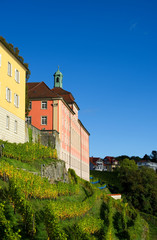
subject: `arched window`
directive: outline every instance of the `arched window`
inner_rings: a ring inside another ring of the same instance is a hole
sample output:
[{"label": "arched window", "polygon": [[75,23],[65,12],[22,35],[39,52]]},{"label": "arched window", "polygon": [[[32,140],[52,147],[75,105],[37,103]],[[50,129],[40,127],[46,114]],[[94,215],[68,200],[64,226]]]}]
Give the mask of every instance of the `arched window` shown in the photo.
[{"label": "arched window", "polygon": [[56,82],[59,83],[59,77],[57,77]]}]

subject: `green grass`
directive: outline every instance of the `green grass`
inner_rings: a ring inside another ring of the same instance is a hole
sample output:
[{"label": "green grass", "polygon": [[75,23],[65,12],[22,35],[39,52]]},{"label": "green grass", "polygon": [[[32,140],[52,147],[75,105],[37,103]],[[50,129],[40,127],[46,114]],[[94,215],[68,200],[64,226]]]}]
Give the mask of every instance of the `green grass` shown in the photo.
[{"label": "green grass", "polygon": [[4,161],[9,163],[9,164],[14,166],[15,167],[20,169],[24,169],[30,172],[36,172],[40,173],[39,168],[40,167],[35,167],[35,166],[34,164],[30,165],[29,163],[22,162],[18,160],[14,159],[6,158],[7,157],[2,157],[1,160],[5,160]]}]

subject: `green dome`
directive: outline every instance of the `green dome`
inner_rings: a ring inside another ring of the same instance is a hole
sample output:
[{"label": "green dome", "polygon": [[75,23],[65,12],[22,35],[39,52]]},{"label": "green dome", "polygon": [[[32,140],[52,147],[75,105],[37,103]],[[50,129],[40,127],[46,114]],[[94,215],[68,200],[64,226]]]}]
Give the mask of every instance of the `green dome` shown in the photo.
[{"label": "green dome", "polygon": [[62,84],[63,74],[60,72],[59,67],[58,65],[58,70],[55,72],[54,77],[54,87],[58,87],[62,88]]},{"label": "green dome", "polygon": [[54,76],[57,75],[59,75],[63,77],[63,75],[60,71],[58,66],[58,70],[55,72]]}]

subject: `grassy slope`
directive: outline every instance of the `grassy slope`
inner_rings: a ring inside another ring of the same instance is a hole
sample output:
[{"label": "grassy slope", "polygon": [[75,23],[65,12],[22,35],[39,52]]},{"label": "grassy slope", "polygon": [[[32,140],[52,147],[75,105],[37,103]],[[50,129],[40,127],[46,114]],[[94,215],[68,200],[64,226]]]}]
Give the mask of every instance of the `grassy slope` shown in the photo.
[{"label": "grassy slope", "polygon": [[[59,225],[68,235],[69,233],[68,239],[102,239],[102,235],[104,235],[104,239],[110,239],[107,237],[112,231],[112,240],[121,239],[118,226],[112,224],[112,214],[119,212],[120,216],[122,217],[121,209],[123,204],[122,202],[113,200],[111,209],[108,209],[109,199],[102,197],[111,192],[107,188],[99,191],[97,187],[107,184],[116,184],[115,176],[108,174],[104,176],[99,173],[92,181],[99,179],[101,179],[101,184],[90,185],[89,183],[78,178],[79,194],[60,196],[56,199],[42,199],[32,198],[28,200],[32,207],[33,211],[35,211],[36,233],[33,239],[44,240],[48,239],[48,236],[44,220],[44,209],[50,202],[54,202],[57,206],[61,206],[65,204],[66,209],[66,204],[72,207],[76,204],[76,206],[80,204],[83,205],[87,201],[93,199],[89,209],[83,215],[72,218],[68,218],[59,221]],[[41,164],[47,164],[53,161],[57,161],[52,157],[56,156],[56,152],[48,148],[45,148],[37,144],[35,145],[27,144],[21,145],[5,143],[5,148],[3,153],[4,155],[1,160],[5,161],[16,168],[40,173],[40,168]],[[9,195],[9,182],[4,182],[1,178],[0,183],[0,203],[5,203],[5,216],[10,222],[12,226],[13,232],[17,232],[19,228],[23,240],[30,239],[25,230],[25,226],[23,223],[23,217],[15,207]],[[128,232],[132,230],[138,237],[146,223],[144,222],[142,227],[140,224],[142,219],[138,219],[136,224],[137,228],[132,224],[132,228],[127,227]],[[109,218],[108,213],[113,210],[113,212]],[[127,220],[132,220],[128,215]],[[93,198],[96,193],[97,197]],[[104,211],[104,203],[106,207]],[[120,221],[119,224],[124,225]],[[126,240],[130,238],[125,237]],[[88,204],[84,206],[88,207]]]},{"label": "grassy slope", "polygon": [[[116,173],[112,172],[105,172],[95,171],[91,171],[91,176],[93,176],[95,180],[100,180],[100,183],[104,183],[109,184],[117,188],[118,187],[119,187]],[[152,220],[156,217],[154,217],[153,216],[142,213],[141,212],[142,218],[143,216],[145,220],[148,221],[149,225],[149,236],[150,240],[156,240],[157,238],[157,217],[155,222]]]}]

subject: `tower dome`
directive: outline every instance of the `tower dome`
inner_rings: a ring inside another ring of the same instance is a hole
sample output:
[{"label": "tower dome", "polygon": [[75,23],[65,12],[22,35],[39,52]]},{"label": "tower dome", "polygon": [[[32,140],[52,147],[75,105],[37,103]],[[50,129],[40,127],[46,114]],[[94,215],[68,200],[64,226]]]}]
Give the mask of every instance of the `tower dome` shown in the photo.
[{"label": "tower dome", "polygon": [[58,87],[62,88],[62,84],[63,74],[60,72],[59,67],[58,65],[58,70],[55,72],[53,76],[54,76],[54,87]]}]

